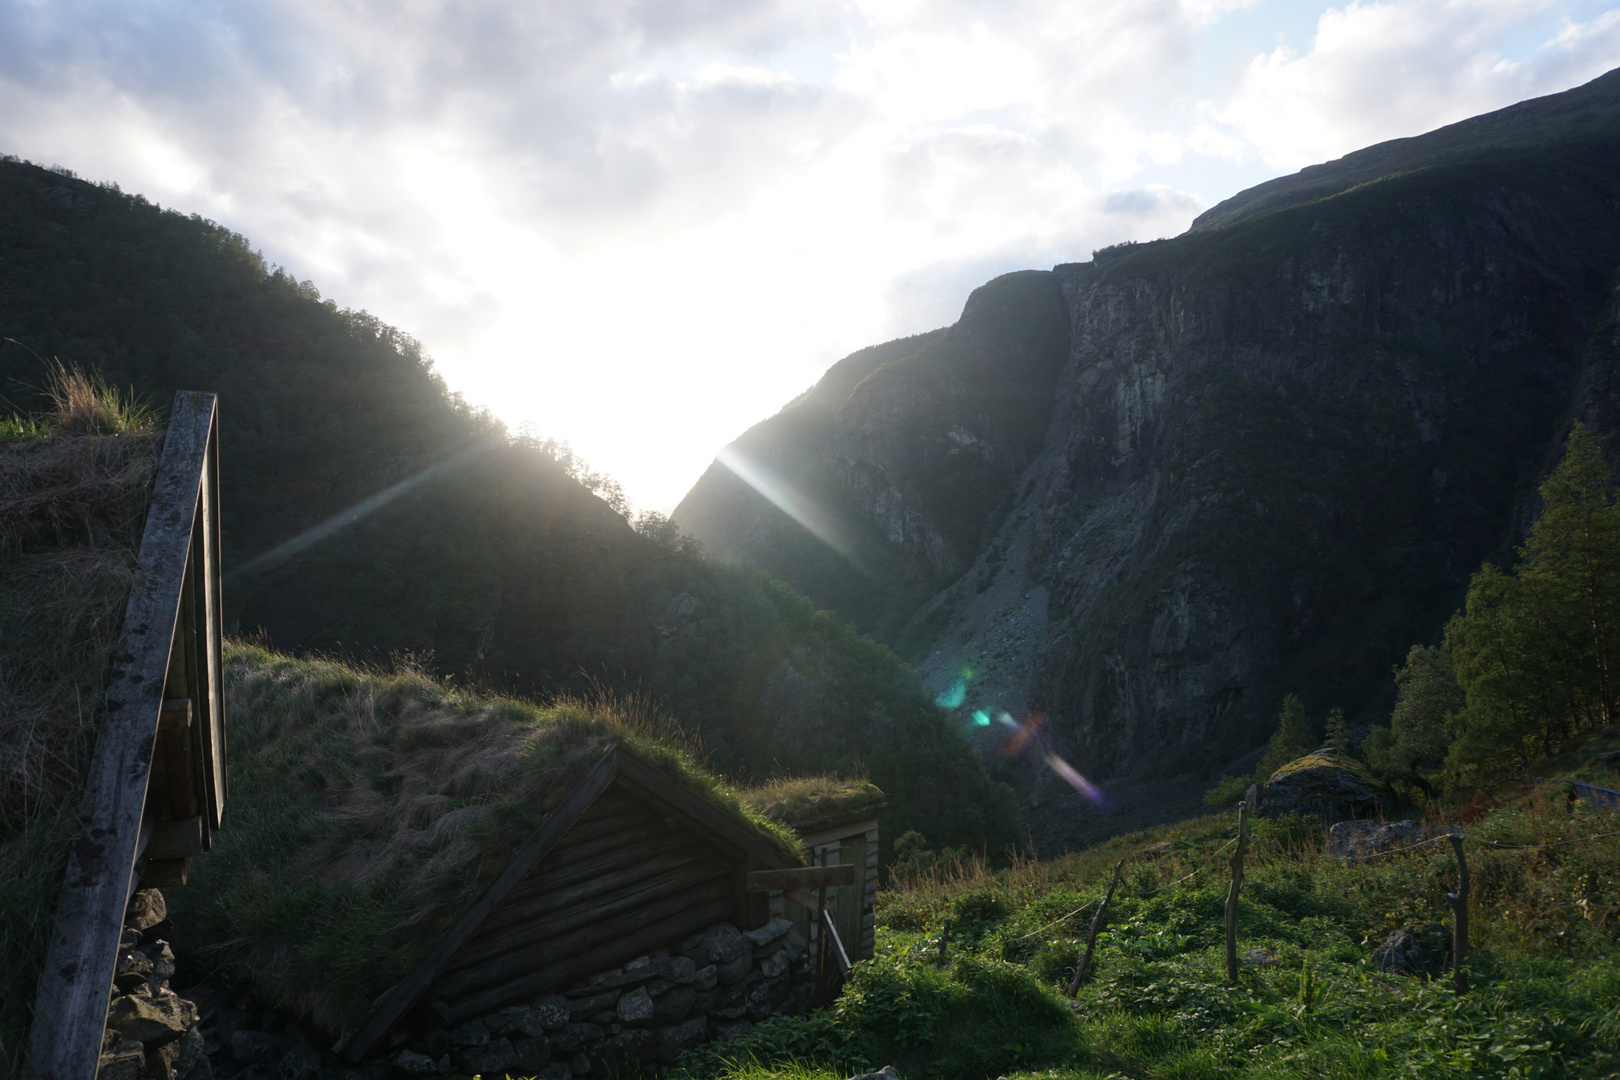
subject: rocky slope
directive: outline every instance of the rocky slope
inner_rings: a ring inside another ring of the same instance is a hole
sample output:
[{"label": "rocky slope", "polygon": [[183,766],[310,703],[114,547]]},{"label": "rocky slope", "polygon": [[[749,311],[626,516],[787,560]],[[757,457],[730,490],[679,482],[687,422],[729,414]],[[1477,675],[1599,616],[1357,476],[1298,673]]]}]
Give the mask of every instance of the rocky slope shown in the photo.
[{"label": "rocky slope", "polygon": [[[791,489],[798,478],[857,557],[837,556],[717,465],[676,510],[676,521],[722,554],[764,566],[795,544],[842,571],[813,577],[779,561],[773,572],[904,646],[961,714],[1045,710],[1057,741],[1087,774],[1203,777],[1264,739],[1283,692],[1299,692],[1318,715],[1333,705],[1368,720],[1388,707],[1390,668],[1413,642],[1434,638],[1480,559],[1506,554],[1522,528],[1534,482],[1573,416],[1616,432],[1614,290],[1620,258],[1620,72],[1573,91],[1363,152],[1248,191],[1209,211],[1181,238],[1096,252],[1092,261],[999,280],[976,293],[959,323],[913,352],[902,342],[867,351],[865,380],[828,380],[736,444]],[[979,382],[967,381],[929,357],[959,339],[973,340]],[[1023,295],[1021,314],[976,330],[975,310],[987,297]],[[1034,295],[1050,288],[1061,302],[1061,327],[1051,327]],[[873,565],[903,567],[911,591],[893,587],[897,571],[863,591]]]}]

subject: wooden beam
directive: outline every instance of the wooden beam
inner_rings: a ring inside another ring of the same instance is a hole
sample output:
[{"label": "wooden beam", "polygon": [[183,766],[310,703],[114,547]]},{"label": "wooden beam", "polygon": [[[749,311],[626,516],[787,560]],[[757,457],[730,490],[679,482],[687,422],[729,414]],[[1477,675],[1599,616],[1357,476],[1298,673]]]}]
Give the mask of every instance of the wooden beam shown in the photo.
[{"label": "wooden beam", "polygon": [[439,983],[446,986],[453,975],[514,951],[561,936],[579,928],[633,909],[669,894],[725,876],[725,865],[689,864],[630,883],[613,891],[612,899],[592,897],[549,911],[537,911],[529,918],[495,932],[486,931],[467,944],[446,969]]},{"label": "wooden beam", "polygon": [[520,972],[507,981],[449,1003],[450,1021],[457,1023],[567,983],[647,952],[667,942],[675,941],[725,918],[734,907],[730,896],[684,909],[666,919],[552,965]]},{"label": "wooden beam", "polygon": [[546,893],[554,889],[592,877],[601,872],[654,857],[669,849],[669,840],[664,837],[657,837],[619,849],[602,853],[576,863],[558,864],[550,856],[540,870],[532,873],[509,894],[509,900],[515,901],[519,899]]},{"label": "wooden beam", "polygon": [[591,877],[569,887],[545,889],[520,898],[515,890],[485,923],[481,935],[527,920],[546,912],[563,908],[631,885],[645,878],[687,865],[706,857],[706,853],[696,846],[677,851],[667,852],[648,859],[635,859],[627,866]]},{"label": "wooden beam", "polygon": [[721,880],[708,882],[633,908],[617,917],[591,921],[576,933],[508,952],[496,960],[480,967],[475,975],[470,971],[459,972],[434,984],[435,993],[454,999],[485,986],[498,984],[528,971],[547,966],[592,947],[612,941],[653,922],[668,918],[696,905],[726,897],[728,910],[734,907],[728,883]]},{"label": "wooden beam", "polygon": [[778,870],[750,871],[747,878],[747,886],[750,891],[784,891],[793,889],[847,886],[855,884],[857,867],[853,864],[799,867]]},{"label": "wooden beam", "polygon": [[120,638],[111,654],[105,703],[79,814],[80,836],[71,847],[57,911],[38,988],[29,1045],[27,1072],[41,1080],[95,1080],[118,946],[140,834],[162,694],[199,505],[202,479],[216,415],[215,395],[182,391],[175,396]]},{"label": "wooden beam", "polygon": [[771,869],[797,865],[798,861],[783,852],[753,826],[729,812],[718,807],[678,784],[656,768],[633,754],[626,752],[621,759],[621,770],[626,779],[642,787],[651,796],[674,812],[677,817],[684,818],[747,855],[750,866]]},{"label": "wooden beam", "polygon": [[193,719],[191,698],[179,698],[177,699],[163,699],[159,715],[159,731],[183,731],[189,729]]},{"label": "wooden beam", "polygon": [[170,859],[182,859],[199,855],[203,852],[203,820],[201,815],[177,821],[155,823],[150,841],[145,850],[146,857],[157,860]]},{"label": "wooden beam", "polygon": [[371,1017],[358,1031],[341,1042],[337,1051],[357,1063],[409,1009],[518,882],[550,851],[565,832],[593,803],[617,775],[620,758],[617,746],[610,745],[604,756],[519,849],[494,880],[412,973],[385,995]]}]

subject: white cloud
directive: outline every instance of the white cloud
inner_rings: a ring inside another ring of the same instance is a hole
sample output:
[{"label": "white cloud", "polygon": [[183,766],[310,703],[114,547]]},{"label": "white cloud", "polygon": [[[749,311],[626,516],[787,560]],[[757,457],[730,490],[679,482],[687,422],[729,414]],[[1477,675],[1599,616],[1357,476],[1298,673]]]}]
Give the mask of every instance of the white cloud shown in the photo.
[{"label": "white cloud", "polygon": [[[831,361],[864,344],[950,322],[973,286],[1002,271],[1080,258],[1106,243],[1176,234],[1208,203],[1270,173],[1581,81],[1617,55],[1616,14],[1584,0],[1398,0],[1324,10],[1309,48],[1208,55],[1222,20],[1267,18],[1255,0],[940,0],[688,0],[518,3],[489,0],[199,2],[71,0],[51,5],[0,4],[0,150],[61,164],[228,224],[342,304],[365,307],[421,338],[455,387],[509,419],[571,441],[592,464],[617,475],[639,505],[669,509],[724,442],[810,384]],[[1199,103],[1200,70],[1237,89]],[[1505,60],[1500,41],[1528,33],[1537,47]]]}]

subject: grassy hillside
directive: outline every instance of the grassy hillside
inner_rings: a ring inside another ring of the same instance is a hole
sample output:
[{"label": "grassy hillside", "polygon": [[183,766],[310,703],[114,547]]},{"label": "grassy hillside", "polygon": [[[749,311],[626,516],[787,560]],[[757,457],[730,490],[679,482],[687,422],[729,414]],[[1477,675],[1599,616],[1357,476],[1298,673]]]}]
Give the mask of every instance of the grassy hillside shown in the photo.
[{"label": "grassy hillside", "polygon": [[[0,389],[19,410],[42,408],[43,360],[60,356],[163,403],[180,387],[216,390],[220,396],[226,623],[250,634],[262,628],[275,648],[379,660],[406,653],[439,676],[540,698],[599,690],[650,695],[705,747],[714,766],[742,780],[864,767],[890,795],[888,832],[919,828],[943,843],[1000,848],[1014,838],[1008,803],[897,658],[759,573],[718,567],[657,522],[639,532],[580,481],[581,470],[553,445],[512,436],[450,394],[414,340],[364,313],[346,310],[264,262],[245,239],[216,224],[15,160],[0,161],[0,340]],[[315,541],[289,551],[279,546],[299,535]]]},{"label": "grassy hillside", "polygon": [[[1463,825],[1472,882],[1468,996],[1455,996],[1449,980],[1380,972],[1371,953],[1395,930],[1449,921],[1444,894],[1456,888],[1456,862],[1444,840],[1369,863],[1349,864],[1323,858],[1320,828],[1298,819],[1259,823],[1239,906],[1240,978],[1226,983],[1222,923],[1234,816],[1210,816],[1058,859],[992,873],[975,864],[938,868],[882,895],[876,959],[859,965],[843,998],[824,1015],[768,1021],[744,1040],[685,1057],[687,1076],[733,1080],[829,1080],[892,1062],[907,1080],[976,1080],[981,1077],[1164,1080],[1247,1078],[1360,1078],[1610,1077],[1620,1069],[1620,817],[1568,802],[1562,784],[1550,782],[1520,792],[1501,808]],[[1091,975],[1072,1002],[1063,997],[1114,863],[1130,859],[1107,916]],[[948,919],[947,965],[937,962]],[[1600,782],[1620,783],[1620,773],[1605,768]]]}]

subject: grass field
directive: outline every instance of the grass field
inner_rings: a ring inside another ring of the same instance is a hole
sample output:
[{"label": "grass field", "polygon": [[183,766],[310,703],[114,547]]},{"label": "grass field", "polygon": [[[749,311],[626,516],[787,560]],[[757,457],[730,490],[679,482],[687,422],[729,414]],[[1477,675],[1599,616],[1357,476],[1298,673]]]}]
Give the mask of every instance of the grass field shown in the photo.
[{"label": "grass field", "polygon": [[[730,1080],[820,1080],[893,1063],[905,1078],[1160,1078],[1609,1077],[1620,1073],[1620,816],[1568,803],[1563,785],[1550,781],[1524,790],[1464,828],[1471,878],[1470,994],[1458,998],[1448,977],[1433,981],[1377,971],[1371,953],[1395,929],[1449,921],[1444,894],[1456,887],[1456,862],[1446,841],[1361,865],[1324,858],[1319,827],[1304,821],[1259,822],[1237,919],[1242,971],[1233,985],[1225,980],[1223,914],[1235,814],[1214,815],[1126,838],[1075,855],[993,871],[975,862],[917,878],[882,894],[876,958],[859,965],[837,1006],[818,1015],[770,1020],[745,1039],[686,1055],[681,1066],[689,1076]],[[1115,860],[1132,855],[1110,909],[1090,977],[1072,1002],[1063,995]],[[939,965],[939,938],[949,918],[948,962]],[[1140,849],[1166,840],[1170,849],[1154,858]]]}]

